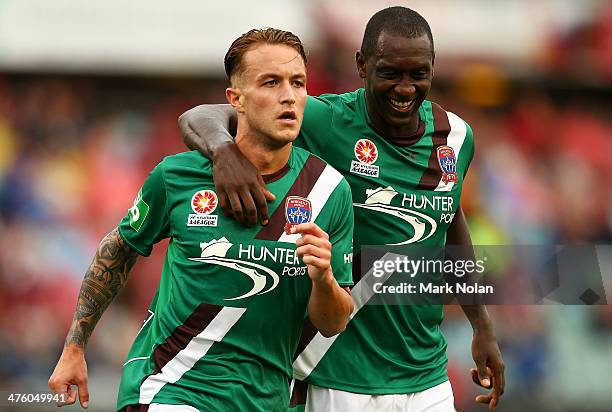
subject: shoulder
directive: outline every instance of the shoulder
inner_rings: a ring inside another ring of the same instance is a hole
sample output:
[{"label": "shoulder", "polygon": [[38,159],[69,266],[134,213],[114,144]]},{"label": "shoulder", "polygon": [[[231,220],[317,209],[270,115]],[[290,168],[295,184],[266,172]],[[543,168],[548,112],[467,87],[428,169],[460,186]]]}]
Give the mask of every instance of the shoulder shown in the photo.
[{"label": "shoulder", "polygon": [[323,94],[315,98],[333,107],[339,107],[343,110],[350,109],[356,110],[359,100],[364,93],[364,89],[357,89],[357,90],[350,92],[339,94]]},{"label": "shoulder", "polygon": [[428,121],[433,122],[433,132],[440,135],[453,133],[454,136],[457,136],[469,142],[473,142],[473,132],[471,127],[468,122],[453,112],[447,110],[437,103],[426,99],[423,103],[422,108]]},{"label": "shoulder", "polygon": [[212,165],[211,161],[199,152],[194,150],[195,151],[183,152],[165,157],[157,166],[156,169],[160,169],[164,173],[168,173],[185,172],[199,170],[205,172],[212,172]]},{"label": "shoulder", "polygon": [[340,94],[331,94],[333,93],[326,94],[322,94],[316,97],[310,96],[315,99],[325,102],[329,104],[350,104],[358,100],[360,93],[363,93],[363,89],[357,89],[357,90]]},{"label": "shoulder", "polygon": [[342,174],[328,163],[318,156],[304,149],[294,146],[293,149],[295,158],[300,159],[300,163],[303,163],[303,167],[313,171],[313,172],[318,174],[317,180],[321,186],[326,186],[331,192],[335,192],[339,190],[342,192],[348,192],[350,195],[350,186]]},{"label": "shoulder", "polygon": [[330,111],[339,111],[345,113],[346,111],[357,110],[357,106],[360,96],[364,89],[357,89],[356,91],[340,94],[324,94],[317,96],[309,96],[307,108],[309,104],[313,108],[317,108],[320,110],[326,109]]}]

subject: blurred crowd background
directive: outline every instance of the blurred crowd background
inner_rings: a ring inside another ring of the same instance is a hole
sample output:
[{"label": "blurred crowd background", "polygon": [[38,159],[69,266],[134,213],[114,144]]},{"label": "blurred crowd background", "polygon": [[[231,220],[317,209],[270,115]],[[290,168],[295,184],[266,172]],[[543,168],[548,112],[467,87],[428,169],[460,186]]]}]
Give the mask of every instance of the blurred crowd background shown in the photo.
[{"label": "blurred crowd background", "polygon": [[[47,391],[46,382],[60,353],[73,311],[81,280],[99,241],[125,215],[146,175],[162,157],[185,150],[177,125],[178,114],[199,103],[222,103],[226,82],[222,72],[222,56],[232,39],[251,27],[268,25],[293,30],[302,37],[309,51],[309,93],[344,92],[361,86],[353,62],[367,18],[388,3],[365,0],[360,8],[349,2],[264,1],[241,10],[247,17],[236,17],[238,2],[210,5],[205,2],[140,2],[127,6],[117,1],[95,6],[66,1],[0,2],[0,171],[0,395],[0,410],[11,410],[6,394]],[[612,237],[612,1],[541,1],[487,2],[483,0],[449,1],[398,2],[416,9],[430,21],[436,43],[436,76],[430,98],[469,121],[474,131],[477,149],[462,199],[475,243],[488,245],[589,243],[611,244]],[[550,306],[490,306],[507,369],[507,387],[499,411],[612,411],[612,306]],[[122,364],[157,285],[166,247],[162,242],[149,259],[140,259],[128,284],[99,323],[86,353],[90,372],[91,410],[112,411]],[[459,307],[447,307],[444,327],[449,343],[449,370],[459,412],[485,410],[472,402],[477,391],[469,379],[471,330]],[[99,33],[100,22],[116,15],[116,31]],[[611,262],[608,255],[603,262],[604,282],[610,282]],[[153,20],[142,23],[155,41],[149,44],[139,23],[143,15]],[[175,43],[155,31],[177,31]]]}]

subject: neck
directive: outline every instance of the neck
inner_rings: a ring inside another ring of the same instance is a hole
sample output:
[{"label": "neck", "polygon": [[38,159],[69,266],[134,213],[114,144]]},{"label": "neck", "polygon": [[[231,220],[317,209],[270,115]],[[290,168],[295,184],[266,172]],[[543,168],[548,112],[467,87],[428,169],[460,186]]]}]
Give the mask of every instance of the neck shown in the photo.
[{"label": "neck", "polygon": [[291,151],[292,144],[288,143],[283,146],[278,147],[274,147],[270,143],[273,139],[246,128],[241,128],[239,124],[235,141],[235,143],[240,151],[258,170],[263,175],[268,175],[277,172],[287,164]]}]

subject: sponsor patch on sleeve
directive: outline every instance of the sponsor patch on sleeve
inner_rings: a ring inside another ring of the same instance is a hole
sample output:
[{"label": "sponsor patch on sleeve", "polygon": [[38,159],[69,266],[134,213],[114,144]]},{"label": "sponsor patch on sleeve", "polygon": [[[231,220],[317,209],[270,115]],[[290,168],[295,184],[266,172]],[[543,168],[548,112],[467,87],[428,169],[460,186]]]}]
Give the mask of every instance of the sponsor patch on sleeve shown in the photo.
[{"label": "sponsor patch on sleeve", "polygon": [[142,226],[148,214],[149,210],[149,206],[142,198],[142,188],[138,194],[134,202],[133,206],[129,209],[130,219],[130,225],[134,230],[138,232]]}]

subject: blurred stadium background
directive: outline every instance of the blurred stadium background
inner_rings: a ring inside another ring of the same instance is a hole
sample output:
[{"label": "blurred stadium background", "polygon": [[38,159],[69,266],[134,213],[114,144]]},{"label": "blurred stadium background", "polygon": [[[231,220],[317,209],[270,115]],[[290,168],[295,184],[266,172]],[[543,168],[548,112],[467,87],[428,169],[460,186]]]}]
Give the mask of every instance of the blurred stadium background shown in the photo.
[{"label": "blurred stadium background", "polygon": [[[126,212],[149,170],[164,156],[184,150],[177,126],[177,115],[195,104],[222,102],[225,85],[221,60],[232,39],[253,27],[274,26],[298,33],[309,50],[309,93],[344,92],[361,86],[353,62],[368,17],[391,2],[261,0],[256,2],[179,0],[82,2],[67,0],[4,0],[0,2],[0,394],[0,411],[16,410],[5,401],[9,393],[47,392],[46,382],[58,358],[74,307],[81,279],[99,241]],[[430,98],[466,119],[474,128],[477,149],[463,197],[475,244],[612,243],[612,1],[597,0],[439,0],[398,2],[422,13],[431,24],[436,44],[436,77]],[[499,411],[612,411],[612,306],[499,306],[490,308],[507,366],[507,389]],[[159,277],[165,246],[160,244],[150,259],[140,259],[128,285],[98,325],[87,351],[90,375],[91,411],[113,410],[122,362],[146,312]],[[447,307],[444,327],[449,343],[449,369],[459,411],[486,410],[472,402],[476,392],[469,378],[471,330],[459,307]],[[23,410],[45,410],[32,404]]]}]

